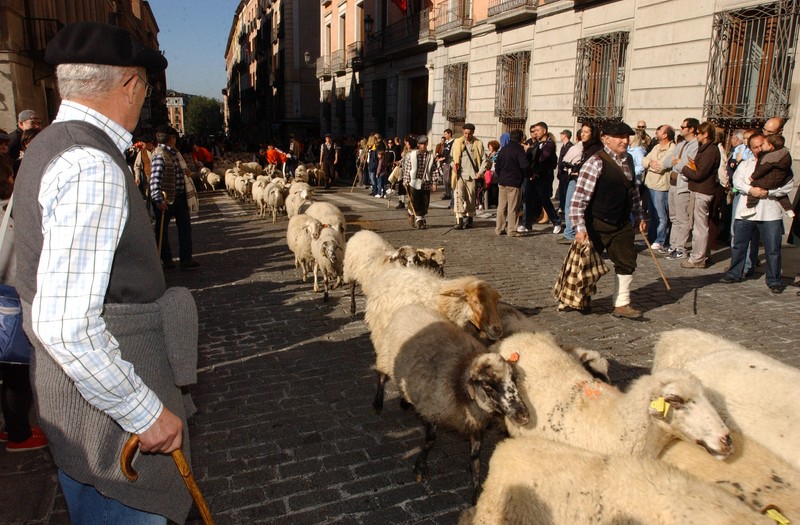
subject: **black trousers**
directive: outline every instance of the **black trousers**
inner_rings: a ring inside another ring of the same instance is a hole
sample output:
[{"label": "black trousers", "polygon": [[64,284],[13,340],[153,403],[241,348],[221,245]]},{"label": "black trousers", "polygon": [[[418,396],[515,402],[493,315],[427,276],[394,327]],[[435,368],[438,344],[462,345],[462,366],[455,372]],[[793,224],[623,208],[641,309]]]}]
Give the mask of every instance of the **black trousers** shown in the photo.
[{"label": "black trousers", "polygon": [[417,217],[423,217],[427,215],[430,201],[430,190],[417,190],[409,186],[408,189],[410,193],[409,197],[413,206],[413,211]]},{"label": "black trousers", "polygon": [[155,235],[157,246],[163,231],[163,237],[161,240],[161,260],[165,262],[172,261],[172,257],[169,240],[169,223],[174,216],[178,232],[179,252],[180,262],[189,262],[192,258],[192,241],[190,216],[187,199],[185,193],[177,196],[172,204],[168,206],[167,210],[163,212],[153,205],[153,209],[155,218]]},{"label": "black trousers", "polygon": [[636,268],[636,253],[634,245],[634,232],[630,221],[626,220],[622,226],[617,226],[594,218],[590,221],[587,217],[587,231],[595,251],[601,253],[607,249],[610,260],[614,263],[615,273],[621,275],[632,275]]},{"label": "black trousers", "polygon": [[539,176],[532,181],[526,178],[523,188],[523,196],[525,207],[525,225],[529,230],[533,224],[537,223],[543,209],[547,213],[550,220],[554,225],[560,224],[560,219],[551,201],[553,178]]},{"label": "black trousers", "polygon": [[2,412],[6,430],[10,441],[21,442],[31,437],[31,430],[29,416],[32,403],[32,392],[29,374],[29,365],[24,365],[1,363],[0,368],[3,382],[0,391],[0,397],[2,401]]}]

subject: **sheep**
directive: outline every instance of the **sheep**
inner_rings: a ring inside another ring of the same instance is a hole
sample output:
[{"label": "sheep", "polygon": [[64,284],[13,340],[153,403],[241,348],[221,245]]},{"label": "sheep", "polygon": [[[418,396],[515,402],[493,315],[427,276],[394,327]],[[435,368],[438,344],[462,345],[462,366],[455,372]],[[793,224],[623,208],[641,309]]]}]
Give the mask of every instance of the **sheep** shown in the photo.
[{"label": "sheep", "polygon": [[490,460],[487,478],[477,505],[463,511],[458,525],[544,524],[553,525],[593,524],[604,525],[682,525],[690,523],[724,525],[759,524],[775,524],[768,517],[758,515],[734,497],[675,468],[653,459],[624,456],[607,456],[534,436],[506,440],[497,445]]},{"label": "sheep", "polygon": [[[504,337],[523,332],[536,333],[541,331],[541,327],[529,317],[508,303],[500,302],[499,307],[499,312],[502,323]],[[597,351],[576,347],[565,347],[561,347],[576,360],[595,378],[610,384],[608,360]]]},{"label": "sheep", "polygon": [[435,442],[437,426],[442,425],[470,438],[473,502],[476,502],[480,476],[480,453],[482,432],[496,415],[504,416],[516,424],[525,424],[528,420],[528,408],[521,399],[515,383],[516,373],[513,364],[490,352],[479,342],[434,310],[420,304],[411,304],[397,310],[392,325],[386,328],[375,341],[376,368],[390,368],[403,398],[412,404],[425,422],[426,427],[424,445],[415,462],[414,472],[418,482],[427,477],[427,457]]},{"label": "sheep", "polygon": [[444,277],[444,266],[446,262],[446,258],[444,254],[444,248],[418,248],[416,251],[416,257],[418,262],[416,265],[430,270],[442,277]]},{"label": "sheep", "polygon": [[691,373],[676,369],[665,369],[637,379],[626,393],[594,379],[569,355],[561,349],[552,335],[545,333],[518,333],[499,342],[498,351],[505,358],[516,358],[521,379],[520,386],[525,400],[530,404],[533,414],[530,423],[521,427],[509,425],[509,433],[514,436],[535,434],[605,454],[624,454],[656,458],[667,444],[677,438],[702,445],[713,457],[724,458],[731,454],[733,449],[729,430],[706,396],[701,383]]},{"label": "sheep", "polygon": [[759,512],[770,506],[775,506],[786,517],[795,522],[800,519],[800,474],[789,464],[762,445],[737,431],[732,431],[735,452],[724,461],[716,460],[697,447],[683,441],[673,441],[662,452],[659,459],[730,493],[753,509]]},{"label": "sheep", "polygon": [[294,255],[295,261],[295,268],[300,270],[302,282],[305,282],[311,268],[314,263],[314,259],[311,248],[311,243],[313,235],[318,235],[322,227],[321,223],[312,217],[304,214],[300,214],[290,219],[287,231],[287,245]]},{"label": "sheep", "polygon": [[228,192],[229,196],[233,197],[235,194],[235,180],[240,174],[239,170],[235,169],[230,169],[225,172],[224,180],[225,180],[226,191]]},{"label": "sheep", "polygon": [[309,176],[314,178],[316,181],[316,186],[318,187],[323,186],[327,189],[330,185],[330,180],[327,176],[326,172],[322,169],[318,169],[314,170],[308,170]]},{"label": "sheep", "polygon": [[272,215],[272,220],[273,224],[276,222],[277,214],[279,210],[284,208],[284,193],[282,179],[276,179],[267,186],[265,193],[266,206],[270,211]]},{"label": "sheep", "polygon": [[253,179],[248,175],[243,175],[237,176],[234,182],[235,193],[237,198],[243,202],[248,202],[252,201],[252,191]]},{"label": "sheep", "polygon": [[307,209],[306,214],[317,219],[324,224],[328,224],[341,234],[342,238],[344,237],[346,228],[346,222],[344,216],[339,208],[332,204],[324,202],[315,202]]},{"label": "sheep", "polygon": [[265,178],[261,178],[260,180],[256,180],[253,184],[252,191],[252,198],[254,203],[258,206],[259,216],[264,217],[267,211],[267,190],[270,185],[269,180]]},{"label": "sheep", "polygon": [[288,218],[291,218],[299,214],[307,212],[312,203],[310,194],[307,190],[303,189],[298,192],[290,192],[285,201],[285,206]]},{"label": "sheep", "polygon": [[296,168],[294,176],[294,182],[308,182],[308,175],[305,166],[301,165]]},{"label": "sheep", "polygon": [[213,172],[209,172],[203,180],[206,188],[207,189],[212,191],[215,190],[222,180],[220,176]]},{"label": "sheep", "polygon": [[235,166],[243,173],[251,173],[254,175],[260,175],[263,173],[263,169],[261,165],[257,162],[248,162],[236,161]]},{"label": "sheep", "polygon": [[304,190],[310,195],[313,191],[313,189],[308,183],[295,181],[289,187],[289,194],[299,193]]},{"label": "sheep", "polygon": [[331,226],[323,223],[321,229],[312,236],[311,243],[311,249],[314,261],[314,266],[313,270],[314,278],[314,292],[319,292],[318,279],[318,273],[321,272],[323,276],[324,291],[323,300],[327,301],[329,297],[329,286],[330,280],[335,278],[338,283],[342,275],[344,255],[344,244],[342,235],[335,229]]},{"label": "sheep", "polygon": [[351,313],[354,314],[356,309],[355,298],[355,290],[356,284],[361,283],[362,287],[368,287],[373,278],[380,275],[387,266],[393,264],[400,266],[416,266],[433,269],[438,267],[442,271],[439,264],[443,265],[445,261],[443,251],[432,249],[416,249],[407,245],[396,249],[378,234],[369,230],[362,230],[354,234],[347,242],[343,271],[343,283],[350,283]]},{"label": "sheep", "polygon": [[770,357],[714,335],[691,329],[680,329],[662,333],[655,346],[653,370],[657,370],[668,366],[685,369],[698,377],[706,387],[712,402],[728,421],[749,437],[760,443],[792,465],[795,469],[800,470],[800,424],[792,393],[797,391],[800,380],[800,370],[782,363]]}]

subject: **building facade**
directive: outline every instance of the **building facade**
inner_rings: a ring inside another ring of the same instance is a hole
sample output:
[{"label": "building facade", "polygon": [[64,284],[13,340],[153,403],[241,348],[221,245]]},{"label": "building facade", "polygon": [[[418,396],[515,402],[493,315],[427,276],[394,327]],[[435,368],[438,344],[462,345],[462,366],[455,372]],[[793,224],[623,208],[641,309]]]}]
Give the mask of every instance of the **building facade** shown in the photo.
[{"label": "building facade", "polygon": [[292,132],[302,139],[319,136],[319,88],[314,72],[314,64],[308,57],[319,48],[319,35],[316,21],[319,5],[315,0],[241,0],[234,15],[225,53],[227,77],[227,87],[223,91],[226,134],[252,145],[274,140],[283,141]]},{"label": "building facade", "polygon": [[[104,22],[123,27],[137,35],[144,45],[159,50],[158,37],[159,28],[147,0],[77,0],[68,2],[56,0],[1,0],[0,5],[0,127],[9,131],[17,126],[17,114],[24,109],[35,109],[42,117],[44,125],[53,120],[60,103],[57,87],[54,68],[44,62],[44,51],[47,44],[61,27],[69,23],[84,21]],[[140,122],[140,128],[150,128],[167,121],[166,102],[166,72],[148,75],[148,83],[153,86],[153,94],[144,102]]]},{"label": "building facade", "polygon": [[177,92],[173,90],[167,90],[166,95],[166,101],[167,115],[169,124],[179,132],[181,136],[185,134],[185,110],[192,95]]},{"label": "building facade", "polygon": [[780,116],[789,119],[785,129],[795,159],[800,155],[800,128],[797,123],[800,72],[795,66],[800,1],[794,0],[511,0],[321,0],[320,55],[317,70],[322,104],[321,125],[336,134],[362,134],[377,131],[389,136],[417,133],[439,134],[448,126],[458,131],[466,120],[476,125],[476,134],[483,139],[495,138],[510,129],[545,120],[552,130],[575,129],[580,121],[613,119],[646,120],[651,135],[659,124],[677,125],[685,118],[711,119],[724,128],[759,127],[767,117]]}]

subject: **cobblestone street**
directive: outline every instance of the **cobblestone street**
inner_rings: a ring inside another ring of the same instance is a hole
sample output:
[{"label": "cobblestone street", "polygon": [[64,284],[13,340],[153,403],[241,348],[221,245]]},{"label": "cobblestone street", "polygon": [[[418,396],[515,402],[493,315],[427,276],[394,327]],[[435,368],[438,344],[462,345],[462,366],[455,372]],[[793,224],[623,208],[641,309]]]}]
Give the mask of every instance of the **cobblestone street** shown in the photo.
[{"label": "cobblestone street", "polygon": [[[423,424],[412,412],[402,410],[390,382],[383,414],[375,416],[370,405],[376,389],[372,347],[363,321],[364,297],[357,294],[357,315],[351,316],[346,288],[334,290],[328,303],[298,278],[285,241],[286,217],[274,224],[257,216],[254,204],[240,204],[221,191],[201,194],[201,216],[193,224],[195,258],[203,265],[195,272],[168,271],[167,284],[192,289],[200,316],[199,380],[192,393],[200,412],[190,424],[193,470],[218,524],[403,523],[452,524],[470,501],[468,443],[452,433],[440,431],[429,461],[431,479],[418,484],[412,475],[413,459],[423,440]],[[709,270],[682,269],[677,262],[660,261],[673,289],[667,291],[647,250],[640,253],[633,283],[633,304],[645,312],[644,322],[612,318],[612,275],[601,278],[591,315],[557,312],[551,292],[568,246],[560,245],[545,225],[520,238],[495,237],[493,216],[479,217],[473,230],[451,231],[452,217],[440,193],[433,196],[428,230],[412,230],[394,201],[371,198],[363,189],[336,188],[317,191],[316,199],[338,205],[346,215],[349,234],[364,228],[380,232],[390,243],[446,248],[446,277],[475,274],[491,283],[507,301],[534,317],[543,329],[554,331],[564,343],[598,350],[612,359],[611,380],[622,385],[650,368],[653,343],[661,331],[679,327],[699,328],[724,336],[800,367],[800,298],[791,286],[781,295],[772,294],[764,283],[763,263],[752,280],[730,285],[717,283],[728,261],[728,248],[713,253]],[[69,523],[48,450],[25,454],[0,453],[0,481],[4,490],[0,523]],[[800,249],[784,245],[783,274],[787,285],[800,269]],[[483,448],[484,466],[499,435],[493,431]]]}]

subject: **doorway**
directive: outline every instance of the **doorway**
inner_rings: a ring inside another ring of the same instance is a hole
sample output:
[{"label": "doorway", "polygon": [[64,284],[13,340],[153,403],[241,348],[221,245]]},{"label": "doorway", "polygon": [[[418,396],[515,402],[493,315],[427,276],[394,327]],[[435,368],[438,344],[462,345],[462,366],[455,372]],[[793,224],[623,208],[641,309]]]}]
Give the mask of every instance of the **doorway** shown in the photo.
[{"label": "doorway", "polygon": [[416,134],[426,134],[428,130],[428,75],[409,78],[409,101],[408,105],[409,113],[409,132]]}]

